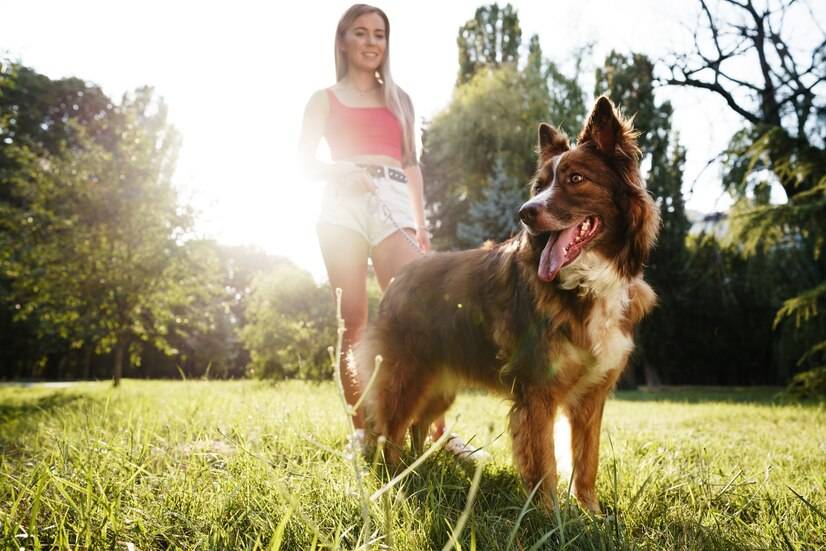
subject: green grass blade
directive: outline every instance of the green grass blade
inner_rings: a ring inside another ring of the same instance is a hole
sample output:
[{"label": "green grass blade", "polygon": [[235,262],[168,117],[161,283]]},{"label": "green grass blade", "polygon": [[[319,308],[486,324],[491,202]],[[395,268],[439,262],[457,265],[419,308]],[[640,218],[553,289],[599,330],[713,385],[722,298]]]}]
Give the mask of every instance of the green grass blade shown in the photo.
[{"label": "green grass blade", "polygon": [[820,511],[817,507],[799,493],[789,486],[786,487],[799,499],[811,510],[821,518],[826,520],[826,515]]},{"label": "green grass blade", "polygon": [[541,485],[541,482],[536,484],[529,494],[521,509],[513,528],[509,534],[506,546],[506,551],[511,551],[517,534],[522,521],[526,515],[538,490]]},{"label": "green grass blade", "polygon": [[281,546],[285,529],[293,513],[293,507],[290,507],[283,517],[280,520],[274,531],[268,550],[269,551],[280,551]]}]

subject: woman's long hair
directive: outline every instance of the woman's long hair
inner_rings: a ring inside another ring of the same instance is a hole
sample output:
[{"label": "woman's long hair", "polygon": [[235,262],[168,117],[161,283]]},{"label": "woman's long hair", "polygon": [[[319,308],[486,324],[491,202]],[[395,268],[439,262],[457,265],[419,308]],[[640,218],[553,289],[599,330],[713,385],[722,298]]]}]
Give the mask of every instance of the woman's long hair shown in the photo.
[{"label": "woman's long hair", "polygon": [[346,55],[341,50],[340,46],[348,29],[358,17],[370,13],[376,13],[384,20],[385,28],[386,46],[382,62],[376,74],[376,80],[383,88],[384,99],[387,107],[397,118],[401,126],[403,138],[404,150],[403,160],[415,163],[414,119],[412,103],[407,95],[393,80],[390,68],[390,26],[388,17],[380,8],[365,4],[354,4],[343,14],[338,23],[334,47],[335,53],[336,81],[340,81],[345,77],[349,69]]}]

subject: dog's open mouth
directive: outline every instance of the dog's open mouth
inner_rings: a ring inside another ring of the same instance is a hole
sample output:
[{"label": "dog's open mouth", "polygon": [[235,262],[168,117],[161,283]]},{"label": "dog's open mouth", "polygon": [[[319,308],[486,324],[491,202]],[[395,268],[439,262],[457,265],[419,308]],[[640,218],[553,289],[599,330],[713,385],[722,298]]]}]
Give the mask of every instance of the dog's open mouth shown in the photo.
[{"label": "dog's open mouth", "polygon": [[548,241],[541,253],[538,269],[538,277],[545,282],[550,282],[556,277],[561,269],[577,258],[587,244],[594,239],[601,229],[601,223],[599,218],[595,216],[589,216],[580,220],[573,225],[563,230],[550,233]]}]

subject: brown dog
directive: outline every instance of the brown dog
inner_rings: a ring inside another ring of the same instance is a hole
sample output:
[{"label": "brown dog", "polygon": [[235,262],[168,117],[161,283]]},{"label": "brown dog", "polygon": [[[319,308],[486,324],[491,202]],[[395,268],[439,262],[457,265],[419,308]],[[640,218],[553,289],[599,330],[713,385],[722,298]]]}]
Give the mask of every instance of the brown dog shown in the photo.
[{"label": "brown dog", "polygon": [[452,404],[458,387],[466,383],[482,385],[514,400],[509,419],[515,462],[529,489],[540,483],[544,503],[550,506],[556,485],[553,433],[554,415],[561,407],[571,422],[575,493],[583,505],[593,511],[599,510],[595,489],[603,405],[630,357],[634,327],[655,304],[655,294],[642,278],[642,271],[659,229],[659,213],[640,178],[637,133],[603,96],[596,103],[573,149],[563,133],[543,123],[539,126],[538,169],[532,182],[531,199],[519,210],[525,231],[508,241],[489,248],[430,255],[410,264],[394,279],[382,301],[379,315],[356,353],[360,382],[368,381],[376,354],[383,356],[383,365],[365,401],[370,430],[388,439],[387,460],[396,463],[406,430],[410,427],[414,448],[420,451],[429,424]]}]

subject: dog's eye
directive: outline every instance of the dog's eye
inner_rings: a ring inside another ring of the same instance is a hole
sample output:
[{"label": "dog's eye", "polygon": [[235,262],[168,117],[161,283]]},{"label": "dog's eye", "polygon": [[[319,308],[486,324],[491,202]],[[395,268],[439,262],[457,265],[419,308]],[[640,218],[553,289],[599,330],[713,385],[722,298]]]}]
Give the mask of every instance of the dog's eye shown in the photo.
[{"label": "dog's eye", "polygon": [[571,175],[569,179],[570,183],[574,184],[578,184],[582,182],[584,179],[582,175],[576,173]]}]

